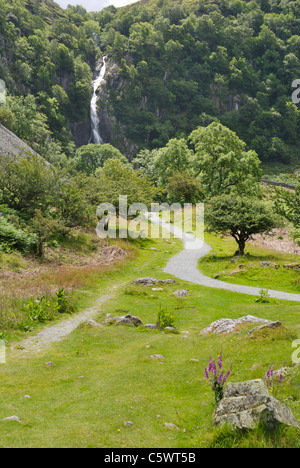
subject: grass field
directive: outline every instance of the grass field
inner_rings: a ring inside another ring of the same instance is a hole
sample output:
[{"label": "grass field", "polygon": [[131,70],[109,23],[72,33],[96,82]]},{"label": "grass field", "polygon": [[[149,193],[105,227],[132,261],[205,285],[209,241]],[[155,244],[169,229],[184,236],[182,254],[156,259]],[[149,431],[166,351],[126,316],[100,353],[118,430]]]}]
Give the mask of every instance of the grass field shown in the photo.
[{"label": "grass field", "polygon": [[[269,249],[265,249],[248,242],[246,250],[247,254],[243,257],[234,257],[237,246],[236,242],[231,238],[220,238],[212,234],[206,233],[205,237],[207,242],[212,248],[210,254],[200,260],[199,264],[199,268],[203,274],[229,283],[245,285],[287,292],[296,293],[300,293],[300,277],[299,270],[290,270],[283,267],[287,264],[299,263],[299,255],[291,253],[287,254]],[[260,266],[260,262],[270,262],[279,266],[278,268]]]},{"label": "grass field", "polygon": [[[163,291],[153,291],[152,287],[132,286],[131,281],[142,276],[152,276],[164,279],[169,277],[161,272],[169,257],[181,250],[181,242],[157,240],[145,243],[139,250],[138,257],[134,256],[107,272],[93,272],[93,287],[78,289],[79,310],[91,306],[95,298],[113,290],[114,298],[102,306],[97,319],[105,327],[97,328],[82,325],[61,342],[39,354],[13,359],[8,355],[7,364],[0,365],[0,447],[117,447],[186,448],[216,446],[245,447],[299,447],[299,430],[289,429],[271,434],[258,431],[238,435],[215,429],[212,419],[214,397],[204,377],[204,370],[210,355],[215,358],[222,348],[225,365],[229,367],[233,363],[231,382],[262,378],[271,363],[278,369],[284,366],[292,366],[292,341],[300,337],[299,305],[294,303],[280,303],[258,304],[249,296],[209,289],[183,282],[173,285],[163,286]],[[217,319],[224,317],[236,318],[249,314],[282,322],[281,328],[247,337],[249,325],[229,335],[200,335],[201,330]],[[139,316],[144,323],[155,323],[159,307],[164,307],[175,315],[176,333],[123,326],[105,325],[106,314],[118,315],[128,313]],[[292,379],[285,380],[279,391],[278,398],[285,401],[300,421],[300,375],[299,370]],[[173,293],[178,288],[190,289],[190,297],[178,300]],[[1,420],[16,414],[22,423]],[[163,423],[174,423],[179,429],[167,429]],[[161,354],[165,359],[151,359],[153,354]],[[135,425],[124,425],[129,420]]]}]

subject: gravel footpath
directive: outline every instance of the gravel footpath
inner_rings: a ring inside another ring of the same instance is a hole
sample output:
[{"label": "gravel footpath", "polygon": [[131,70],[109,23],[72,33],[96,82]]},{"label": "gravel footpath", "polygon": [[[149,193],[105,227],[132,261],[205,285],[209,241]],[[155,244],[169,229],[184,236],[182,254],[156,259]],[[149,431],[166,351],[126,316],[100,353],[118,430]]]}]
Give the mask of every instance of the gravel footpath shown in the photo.
[{"label": "gravel footpath", "polygon": [[[199,272],[198,265],[199,260],[210,252],[211,248],[209,245],[190,234],[185,234],[182,230],[175,226],[168,223],[163,222],[156,213],[151,213],[149,217],[152,223],[160,224],[165,229],[169,231],[179,238],[183,239],[184,243],[184,250],[171,259],[163,271],[174,276],[179,279],[201,285],[207,287],[225,290],[249,295],[258,296],[262,288],[232,284],[208,277]],[[300,294],[287,293],[273,290],[268,290],[270,297],[289,301],[300,302]]]},{"label": "gravel footpath", "polygon": [[112,298],[112,296],[104,295],[98,299],[93,307],[64,320],[55,325],[46,327],[35,336],[30,337],[18,343],[16,343],[10,348],[9,355],[11,357],[17,356],[18,357],[23,356],[34,351],[39,352],[43,351],[53,343],[63,340],[68,335],[81,324],[86,322],[90,319],[92,319],[98,314],[102,304]]}]

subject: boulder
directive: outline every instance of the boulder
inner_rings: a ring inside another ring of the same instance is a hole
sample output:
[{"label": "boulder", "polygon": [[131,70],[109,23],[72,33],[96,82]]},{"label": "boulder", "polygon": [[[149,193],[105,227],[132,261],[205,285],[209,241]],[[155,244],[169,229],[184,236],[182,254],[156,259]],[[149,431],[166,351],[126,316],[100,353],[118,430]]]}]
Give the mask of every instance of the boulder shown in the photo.
[{"label": "boulder", "polygon": [[282,325],[280,321],[275,321],[277,322],[271,322],[267,324],[266,324],[256,327],[249,332],[248,335],[250,335],[257,331],[267,328],[276,328],[281,326]]},{"label": "boulder", "polygon": [[235,330],[237,325],[245,323],[271,323],[271,321],[264,319],[248,315],[237,319],[222,318],[214,322],[208,327],[202,330],[200,334],[207,334],[212,333],[216,334],[229,333]]},{"label": "boulder", "polygon": [[106,322],[106,323],[111,325],[114,324],[117,326],[122,325],[127,325],[137,327],[143,325],[142,321],[139,317],[130,315],[131,314],[126,314],[125,316],[111,317],[107,317]]},{"label": "boulder", "polygon": [[214,413],[213,418],[216,425],[222,425],[226,424],[230,425],[234,428],[242,429],[253,429],[259,424],[266,424],[267,429],[273,429],[282,424],[299,428],[299,425],[292,412],[288,407],[270,395],[265,384],[261,379],[237,383],[230,383],[225,387],[223,399],[220,402]]}]

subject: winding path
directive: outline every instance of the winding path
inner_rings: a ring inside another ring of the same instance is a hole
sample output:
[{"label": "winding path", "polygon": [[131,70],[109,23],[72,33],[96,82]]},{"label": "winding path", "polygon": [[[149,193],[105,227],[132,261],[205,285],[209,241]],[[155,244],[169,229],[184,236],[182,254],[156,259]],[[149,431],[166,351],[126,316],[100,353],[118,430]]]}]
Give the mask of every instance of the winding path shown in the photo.
[{"label": "winding path", "polygon": [[[175,237],[181,238],[184,242],[184,250],[172,258],[164,269],[165,272],[183,280],[211,288],[221,289],[244,294],[258,296],[262,288],[232,284],[228,283],[205,276],[199,271],[198,266],[199,259],[207,255],[210,251],[211,247],[203,241],[190,234],[186,234],[179,228],[171,224],[165,222],[155,213],[150,213],[149,216],[150,221],[173,233]],[[289,301],[300,302],[300,294],[289,293],[272,290],[268,290],[270,297]]]}]

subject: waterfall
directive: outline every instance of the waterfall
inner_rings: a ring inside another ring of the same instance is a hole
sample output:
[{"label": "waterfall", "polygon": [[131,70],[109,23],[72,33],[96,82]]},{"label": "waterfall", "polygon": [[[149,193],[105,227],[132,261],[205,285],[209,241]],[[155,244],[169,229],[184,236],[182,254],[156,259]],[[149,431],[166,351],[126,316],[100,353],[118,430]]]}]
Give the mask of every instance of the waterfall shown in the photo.
[{"label": "waterfall", "polygon": [[106,63],[107,57],[103,57],[103,64],[101,68],[99,76],[93,83],[93,94],[91,102],[91,135],[89,143],[99,144],[103,144],[103,141],[99,132],[99,124],[100,122],[97,107],[97,102],[98,98],[97,91],[99,87],[103,81],[106,71]]}]

